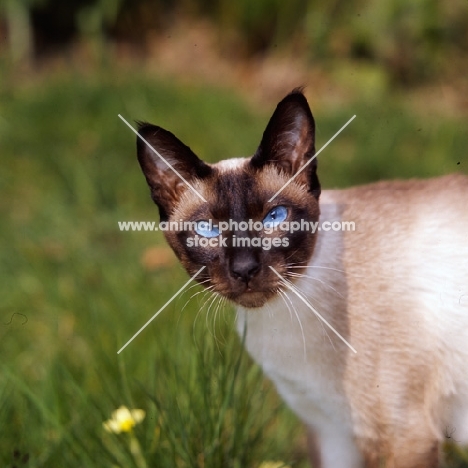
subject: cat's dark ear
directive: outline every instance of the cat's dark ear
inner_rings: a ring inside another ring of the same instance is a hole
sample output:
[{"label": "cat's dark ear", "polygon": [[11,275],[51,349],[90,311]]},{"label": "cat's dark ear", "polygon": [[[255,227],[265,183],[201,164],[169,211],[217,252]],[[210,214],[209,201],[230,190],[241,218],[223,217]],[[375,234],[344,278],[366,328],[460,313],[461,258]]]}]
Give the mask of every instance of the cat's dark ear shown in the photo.
[{"label": "cat's dark ear", "polygon": [[[315,123],[308,103],[301,89],[295,89],[279,103],[265,130],[260,145],[250,163],[253,167],[260,168],[267,164],[273,164],[290,176],[295,174],[315,155]],[[320,194],[320,185],[317,175],[317,160],[314,158],[295,180],[307,185],[310,192],[318,199]]]},{"label": "cat's dark ear", "polygon": [[145,123],[139,123],[139,130],[137,140],[137,154],[140,165],[150,189],[152,198],[159,208],[161,220],[167,219],[179,201],[181,194],[187,189],[191,190],[184,181],[190,182],[197,178],[201,179],[210,175],[212,171],[211,167],[199,159],[188,146],[184,144],[170,132],[160,127]]}]

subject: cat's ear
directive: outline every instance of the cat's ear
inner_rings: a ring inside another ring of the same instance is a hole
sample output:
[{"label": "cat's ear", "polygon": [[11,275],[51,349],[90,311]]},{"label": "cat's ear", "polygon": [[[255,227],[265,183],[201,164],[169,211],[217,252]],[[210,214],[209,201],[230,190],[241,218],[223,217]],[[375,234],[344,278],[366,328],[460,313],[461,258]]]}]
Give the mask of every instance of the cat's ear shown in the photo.
[{"label": "cat's ear", "polygon": [[[307,101],[301,89],[295,89],[279,103],[265,130],[260,145],[250,163],[253,167],[260,168],[267,164],[273,164],[288,175],[293,176],[315,155],[315,123]],[[309,191],[318,199],[320,192],[320,185],[317,175],[317,160],[314,158],[295,180],[308,186]]]},{"label": "cat's ear", "polygon": [[[161,220],[166,220],[169,216],[179,201],[181,195],[188,186],[183,179],[189,183],[197,178],[202,179],[213,173],[211,167],[199,159],[188,146],[184,144],[170,132],[160,127],[145,123],[139,123],[139,130],[137,140],[137,154],[140,165],[150,189],[152,198],[159,208]],[[157,151],[158,155],[153,149]]]}]

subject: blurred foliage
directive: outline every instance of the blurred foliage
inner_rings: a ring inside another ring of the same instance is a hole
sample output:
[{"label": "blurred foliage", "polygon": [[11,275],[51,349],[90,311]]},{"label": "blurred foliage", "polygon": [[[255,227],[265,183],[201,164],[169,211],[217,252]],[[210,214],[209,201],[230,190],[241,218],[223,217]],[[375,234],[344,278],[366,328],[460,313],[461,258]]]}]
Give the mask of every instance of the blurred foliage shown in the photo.
[{"label": "blurred foliage", "polygon": [[[21,36],[21,28],[33,27],[37,50],[44,51],[51,46],[63,45],[80,37],[107,38],[136,42],[141,46],[151,37],[169,30],[179,19],[208,20],[215,26],[219,39],[219,45],[223,52],[244,58],[280,49],[307,59],[310,63],[339,59],[357,59],[376,64],[388,73],[393,83],[407,85],[438,78],[447,74],[466,73],[464,57],[468,52],[468,2],[464,0],[441,1],[437,0],[363,0],[322,2],[318,0],[292,0],[288,2],[277,0],[147,0],[72,0],[65,2],[58,0],[0,0],[0,15],[6,23],[11,45],[15,43],[14,38]],[[32,21],[26,21],[25,10],[30,10]],[[12,4],[22,8],[11,9]],[[18,46],[12,53],[18,54]]]}]

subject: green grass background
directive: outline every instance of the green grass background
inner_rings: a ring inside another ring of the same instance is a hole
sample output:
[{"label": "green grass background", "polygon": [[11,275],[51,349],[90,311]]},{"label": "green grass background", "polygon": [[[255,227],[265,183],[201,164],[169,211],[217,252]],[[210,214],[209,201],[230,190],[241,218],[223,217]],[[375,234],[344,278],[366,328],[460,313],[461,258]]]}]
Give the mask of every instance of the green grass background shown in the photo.
[{"label": "green grass background", "polygon": [[[203,158],[210,161],[253,153],[276,102],[268,108],[257,106],[240,94],[220,88],[181,85],[122,68],[90,73],[74,69],[19,82],[8,76],[0,77],[0,210],[1,214],[0,279],[0,466],[10,467],[138,467],[127,436],[104,433],[102,423],[121,404],[146,410],[146,419],[134,429],[148,467],[257,467],[263,460],[281,460],[295,467],[307,467],[300,425],[284,406],[245,353],[233,329],[233,310],[204,306],[203,293],[189,299],[200,288],[193,288],[173,303],[118,356],[117,351],[188,279],[177,263],[149,271],[140,260],[146,249],[165,243],[160,233],[118,231],[117,220],[157,220],[157,212],[135,158],[135,135],[116,117],[119,113],[129,120],[148,120],[171,130]],[[389,177],[428,177],[457,171],[468,173],[466,120],[412,112],[399,96],[383,96],[378,100],[362,100],[331,110],[321,107],[315,112],[318,149],[355,113],[358,117],[321,156],[318,164],[324,188],[341,187]],[[452,458],[450,466],[468,466],[468,456],[462,452]]]}]

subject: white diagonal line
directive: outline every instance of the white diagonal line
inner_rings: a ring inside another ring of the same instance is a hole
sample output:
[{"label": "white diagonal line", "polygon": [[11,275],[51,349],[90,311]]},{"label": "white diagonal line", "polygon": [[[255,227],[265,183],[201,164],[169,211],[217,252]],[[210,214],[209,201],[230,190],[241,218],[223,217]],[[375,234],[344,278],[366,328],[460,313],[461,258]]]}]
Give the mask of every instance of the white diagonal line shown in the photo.
[{"label": "white diagonal line", "polygon": [[289,289],[295,294],[296,294],[298,298],[302,300],[311,311],[324,323],[348,346],[354,353],[358,353],[351,344],[343,338],[339,332],[324,318],[320,315],[310,303],[300,293],[290,286],[284,278],[271,266],[268,267],[283,281],[285,286]]},{"label": "white diagonal line", "polygon": [[191,282],[198,276],[205,267],[203,266],[167,301],[140,329],[134,335],[116,354],[120,354],[139,334],[159,315],[187,286]]},{"label": "white diagonal line", "polygon": [[329,139],[327,143],[304,165],[302,166],[300,170],[293,175],[272,197],[267,201],[272,202],[277,196],[280,193],[313,161],[336,137],[337,135],[343,131],[345,127],[349,125],[356,117],[355,114],[351,119],[338,130],[333,137]]},{"label": "white diagonal line", "polygon": [[131,126],[125,118],[118,114],[118,116],[137,136],[139,138],[170,168],[197,196],[205,202],[207,202],[207,200],[188,182],[170,163],[154,148],[152,146],[145,138],[140,135],[136,129]]}]

